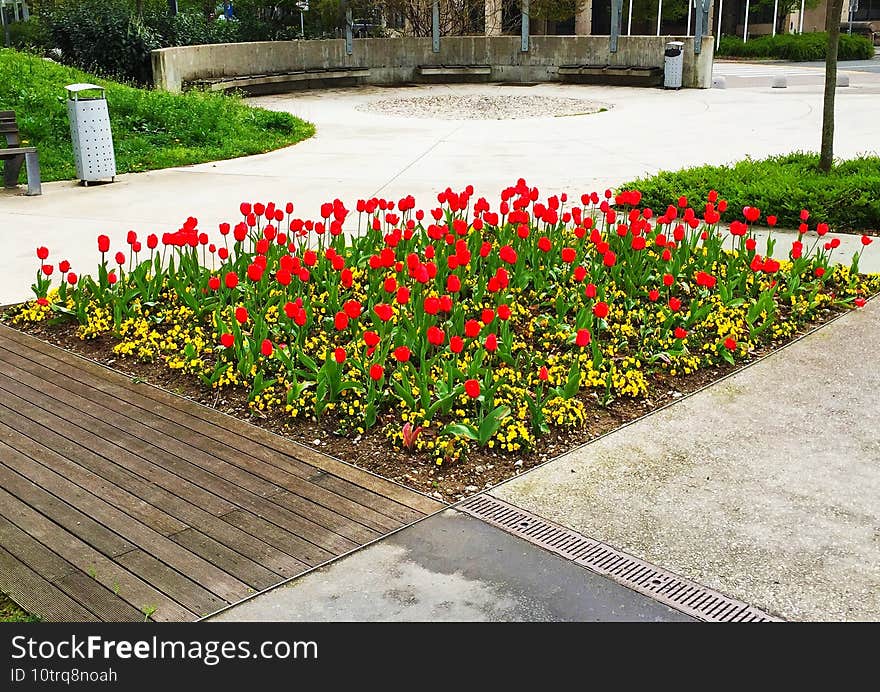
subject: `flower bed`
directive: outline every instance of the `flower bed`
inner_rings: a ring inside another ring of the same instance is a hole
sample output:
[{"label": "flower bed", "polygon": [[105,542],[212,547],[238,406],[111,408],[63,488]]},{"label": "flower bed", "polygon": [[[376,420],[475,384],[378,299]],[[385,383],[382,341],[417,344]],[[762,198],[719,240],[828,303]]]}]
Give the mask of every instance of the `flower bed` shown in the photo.
[{"label": "flower bed", "polygon": [[[97,237],[101,262],[94,277],[77,275],[67,262],[52,262],[47,248],[39,248],[34,300],[9,310],[4,317],[10,324],[75,337],[107,358],[153,364],[192,395],[234,409],[239,401],[255,416],[312,438],[332,433],[335,453],[363,461],[353,450],[368,441],[374,451],[380,439],[399,471],[378,464],[373,467],[419,487],[457,494],[477,477],[462,468],[500,466],[489,482],[517,471],[517,461],[537,462],[549,449],[547,441],[571,440],[640,414],[672,390],[684,391],[790,338],[839,310],[859,305],[880,287],[880,275],[859,275],[857,254],[848,266],[832,263],[837,242],[823,239],[829,228],[803,212],[802,235],[785,252],[774,252],[775,239],[758,249],[750,224],[775,220],[748,206],[728,230],[717,225],[726,203],[713,192],[694,209],[683,197],[659,214],[640,206],[640,192],[540,199],[539,192],[520,179],[494,207],[468,189],[439,193],[436,208],[416,211],[414,198],[359,200],[352,214],[339,199],[322,205],[319,220],[297,218],[292,205],[242,203],[240,221],[221,225],[213,239],[190,217],[177,232],[142,239],[130,231],[126,251],[111,248],[107,236]],[[436,482],[445,476],[459,479],[447,488]],[[356,225],[358,233],[342,233],[343,224]],[[721,246],[733,234],[734,250]]]}]

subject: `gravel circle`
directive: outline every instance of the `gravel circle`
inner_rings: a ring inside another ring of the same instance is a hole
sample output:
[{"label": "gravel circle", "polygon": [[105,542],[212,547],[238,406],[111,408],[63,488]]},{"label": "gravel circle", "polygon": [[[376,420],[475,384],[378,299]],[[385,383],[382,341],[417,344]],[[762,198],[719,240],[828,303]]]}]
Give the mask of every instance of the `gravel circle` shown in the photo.
[{"label": "gravel circle", "polygon": [[356,107],[360,111],[400,117],[451,120],[495,120],[569,116],[593,114],[608,109],[609,105],[581,99],[549,96],[525,95],[451,95],[440,95],[383,99],[363,104]]}]

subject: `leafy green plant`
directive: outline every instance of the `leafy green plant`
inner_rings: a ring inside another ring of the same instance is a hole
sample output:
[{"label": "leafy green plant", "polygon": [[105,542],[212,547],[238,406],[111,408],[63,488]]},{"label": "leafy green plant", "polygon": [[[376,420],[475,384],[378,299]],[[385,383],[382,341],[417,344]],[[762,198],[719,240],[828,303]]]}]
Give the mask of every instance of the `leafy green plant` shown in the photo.
[{"label": "leafy green plant", "polygon": [[[716,57],[767,58],[794,61],[817,61],[824,60],[827,52],[828,36],[824,31],[800,34],[783,34],[760,36],[743,42],[741,37],[731,36],[722,36]],[[864,36],[841,34],[840,40],[838,60],[867,60],[874,56],[874,47],[871,41]]]}]

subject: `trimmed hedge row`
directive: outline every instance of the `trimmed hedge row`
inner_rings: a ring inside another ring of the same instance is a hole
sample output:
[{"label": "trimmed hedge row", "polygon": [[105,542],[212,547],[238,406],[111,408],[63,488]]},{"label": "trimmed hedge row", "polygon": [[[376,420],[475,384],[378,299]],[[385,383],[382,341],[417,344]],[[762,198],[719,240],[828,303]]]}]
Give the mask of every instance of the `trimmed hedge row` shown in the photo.
[{"label": "trimmed hedge row", "polygon": [[[824,31],[815,33],[770,35],[753,38],[744,43],[740,37],[722,36],[719,48],[716,52],[717,57],[769,58],[793,61],[817,61],[826,59],[828,36]],[[864,36],[841,34],[838,55],[838,60],[860,60],[871,59],[874,55],[874,47],[871,41]]]}]

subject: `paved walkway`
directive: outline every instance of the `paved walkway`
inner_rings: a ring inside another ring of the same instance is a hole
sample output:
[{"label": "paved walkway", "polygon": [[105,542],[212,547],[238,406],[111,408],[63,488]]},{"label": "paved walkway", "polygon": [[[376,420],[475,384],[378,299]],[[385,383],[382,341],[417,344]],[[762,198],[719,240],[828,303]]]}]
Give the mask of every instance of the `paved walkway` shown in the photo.
[{"label": "paved walkway", "polygon": [[[33,251],[37,244],[49,246],[54,257],[70,259],[76,271],[91,271],[96,263],[95,236],[106,232],[121,249],[129,228],[142,234],[174,230],[190,215],[198,216],[204,229],[214,229],[218,222],[237,218],[240,200],[295,201],[299,213],[316,216],[321,202],[337,196],[349,202],[378,193],[396,198],[410,193],[427,205],[446,184],[461,188],[469,183],[490,199],[521,175],[550,193],[600,190],[655,171],[706,163],[719,164],[753,156],[817,149],[820,137],[821,85],[783,90],[760,88],[666,91],[661,90],[569,85],[510,86],[444,85],[409,88],[333,90],[261,97],[256,103],[304,116],[318,124],[318,135],[296,146],[264,155],[184,168],[120,176],[117,183],[84,188],[68,182],[45,184],[43,197],[33,198],[0,192],[0,226],[7,249],[0,257],[0,305],[27,298],[37,264]],[[488,90],[503,94],[540,94],[582,98],[611,104],[608,112],[584,116],[498,121],[447,121],[394,117],[358,111],[356,106],[372,100],[439,93],[480,94]],[[876,114],[880,105],[880,90],[855,87],[840,90],[836,134],[836,154],[850,157],[877,147]],[[663,113],[645,128],[646,114]]]},{"label": "paved walkway", "polygon": [[44,620],[194,620],[361,546],[443,507],[441,503],[253,426],[147,385],[134,385],[129,378],[0,325],[0,577],[0,590]]}]

